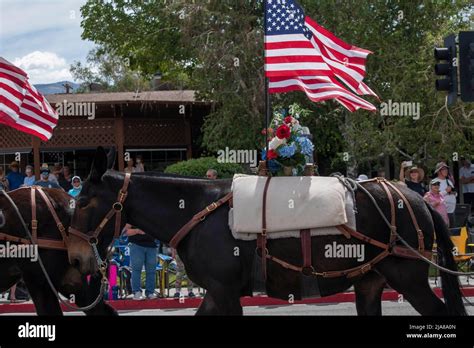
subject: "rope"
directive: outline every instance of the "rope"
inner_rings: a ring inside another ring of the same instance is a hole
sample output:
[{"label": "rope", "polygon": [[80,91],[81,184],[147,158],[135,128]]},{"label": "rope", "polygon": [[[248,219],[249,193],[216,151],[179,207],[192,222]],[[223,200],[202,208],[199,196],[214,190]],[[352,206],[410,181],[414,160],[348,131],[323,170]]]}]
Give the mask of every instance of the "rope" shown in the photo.
[{"label": "rope", "polygon": [[[70,309],[75,310],[86,311],[91,309],[95,307],[99,303],[103,296],[105,292],[105,288],[107,287],[107,278],[103,277],[101,282],[101,286],[99,294],[95,300],[89,305],[84,307],[72,306],[68,302],[63,300],[56,289],[49,276],[40,255],[38,254],[38,261],[45,277],[52,291],[59,301],[63,304]],[[38,245],[33,242],[33,238],[16,204],[11,198],[4,190],[0,190],[0,191],[6,198],[12,206],[19,219],[28,237],[32,242],[33,245]]]},{"label": "rope", "polygon": [[[424,256],[411,246],[402,238],[398,232],[395,232],[399,240],[409,249],[414,253],[423,261],[427,263],[441,271],[445,272],[449,274],[460,276],[461,275],[474,275],[474,272],[461,272],[452,270],[439,265]],[[375,199],[365,187],[363,187],[360,183],[348,178],[343,178],[340,176],[334,175],[342,182],[347,180],[347,181],[355,183],[356,187],[361,190],[367,195],[374,205],[387,226],[391,229],[391,225]]]}]

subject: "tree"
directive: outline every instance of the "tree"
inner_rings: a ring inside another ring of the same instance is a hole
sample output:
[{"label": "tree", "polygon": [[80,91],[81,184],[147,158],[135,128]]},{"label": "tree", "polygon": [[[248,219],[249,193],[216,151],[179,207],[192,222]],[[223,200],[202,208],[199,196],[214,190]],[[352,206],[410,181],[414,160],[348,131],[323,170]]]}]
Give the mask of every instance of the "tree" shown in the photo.
[{"label": "tree", "polygon": [[113,51],[103,46],[99,46],[90,51],[87,57],[87,65],[80,62],[76,62],[71,66],[70,70],[75,80],[83,82],[79,91],[87,90],[91,84],[100,84],[105,90],[114,91],[126,91],[149,90],[151,86],[150,80],[145,79],[141,74],[130,69],[130,63],[128,58],[123,58],[115,55]]},{"label": "tree", "polygon": [[[301,0],[300,3],[308,15],[346,41],[375,52],[369,57],[366,82],[380,97],[382,101],[411,102],[419,103],[421,111],[420,118],[383,116],[363,111],[348,115],[343,108],[332,101],[316,104],[311,102],[300,92],[272,96],[275,107],[287,106],[296,101],[314,113],[304,121],[311,129],[320,161],[337,168],[349,164],[354,167],[390,156],[397,160],[412,157],[430,167],[441,157],[451,157],[453,152],[464,153],[472,150],[473,127],[472,106],[459,103],[449,111],[444,106],[444,99],[434,90],[434,80],[432,50],[448,34],[467,28],[473,8],[469,0],[449,1],[367,1]],[[130,59],[131,68],[150,76],[158,69],[163,72],[163,78],[181,86],[196,89],[200,98],[215,102],[215,107],[205,121],[203,129],[203,145],[212,152],[227,146],[234,148],[253,148],[261,146],[263,140],[260,132],[264,125],[263,30],[262,0],[204,1],[144,1],[139,0],[106,2],[90,0],[82,7],[84,38],[113,49],[118,56]],[[349,163],[344,162],[344,154],[349,154]]]}]

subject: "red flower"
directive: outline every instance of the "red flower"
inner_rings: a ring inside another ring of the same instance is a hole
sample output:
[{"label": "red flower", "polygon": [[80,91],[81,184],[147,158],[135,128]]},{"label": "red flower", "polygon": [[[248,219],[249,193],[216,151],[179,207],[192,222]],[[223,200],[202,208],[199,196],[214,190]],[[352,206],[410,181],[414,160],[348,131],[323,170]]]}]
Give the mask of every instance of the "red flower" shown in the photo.
[{"label": "red flower", "polygon": [[291,132],[290,128],[286,125],[282,125],[277,129],[276,134],[276,136],[280,139],[286,139],[290,138],[291,134]]},{"label": "red flower", "polygon": [[267,130],[265,129],[264,128],[261,132],[262,135],[266,135],[267,134]]},{"label": "red flower", "polygon": [[288,116],[284,118],[284,122],[287,124],[293,123],[292,122],[293,119],[292,116]]},{"label": "red flower", "polygon": [[268,160],[275,159],[279,156],[278,155],[276,151],[272,149],[271,148],[268,152],[267,158]]}]

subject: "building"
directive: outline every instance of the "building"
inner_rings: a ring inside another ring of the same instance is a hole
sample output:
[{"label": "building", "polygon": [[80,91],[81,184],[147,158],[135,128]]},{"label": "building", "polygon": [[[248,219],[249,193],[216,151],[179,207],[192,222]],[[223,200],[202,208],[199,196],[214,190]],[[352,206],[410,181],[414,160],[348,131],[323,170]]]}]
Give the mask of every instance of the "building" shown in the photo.
[{"label": "building", "polygon": [[47,99],[60,115],[59,122],[50,141],[43,142],[36,138],[5,126],[0,126],[0,165],[7,169],[9,162],[20,159],[22,169],[28,164],[34,164],[37,176],[41,163],[46,162],[51,165],[58,162],[72,167],[75,174],[85,177],[90,166],[95,149],[99,146],[108,148],[115,146],[119,155],[116,169],[123,170],[126,156],[134,157],[140,153],[144,161],[146,169],[162,171],[167,165],[199,155],[200,150],[196,140],[200,139],[200,130],[205,116],[210,113],[211,103],[196,101],[194,91],[185,90],[183,91],[166,91],[103,93],[65,94],[46,95]]}]

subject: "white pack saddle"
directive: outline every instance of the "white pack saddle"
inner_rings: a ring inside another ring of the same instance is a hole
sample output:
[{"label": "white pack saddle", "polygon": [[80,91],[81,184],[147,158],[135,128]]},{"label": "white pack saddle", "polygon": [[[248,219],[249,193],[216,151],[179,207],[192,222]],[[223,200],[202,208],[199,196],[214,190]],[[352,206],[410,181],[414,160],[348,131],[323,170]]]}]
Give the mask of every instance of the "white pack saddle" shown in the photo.
[{"label": "white pack saddle", "polygon": [[[266,200],[266,230],[269,239],[278,238],[299,237],[299,230],[310,229],[312,235],[341,234],[334,226],[345,224],[355,229],[355,217],[353,211],[353,202],[350,194],[337,178],[313,176],[306,176],[302,177],[273,177],[269,183]],[[230,210],[229,219],[230,228],[235,238],[247,240],[255,239],[262,231],[263,192],[267,178],[260,176],[234,175],[232,188],[233,196],[233,209]]]}]

